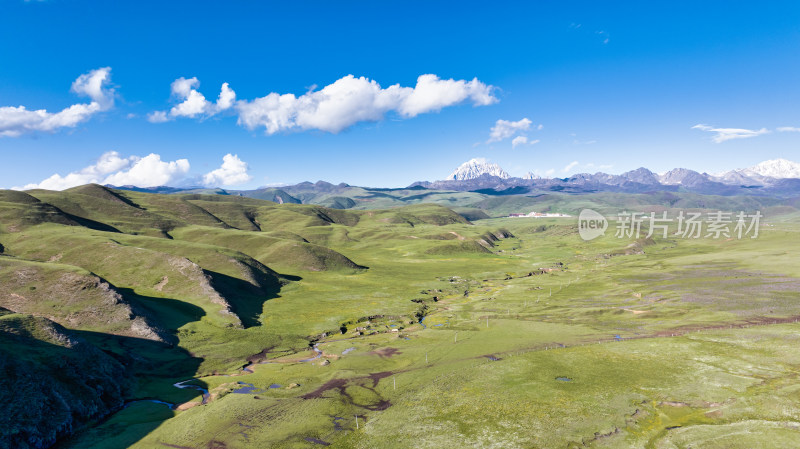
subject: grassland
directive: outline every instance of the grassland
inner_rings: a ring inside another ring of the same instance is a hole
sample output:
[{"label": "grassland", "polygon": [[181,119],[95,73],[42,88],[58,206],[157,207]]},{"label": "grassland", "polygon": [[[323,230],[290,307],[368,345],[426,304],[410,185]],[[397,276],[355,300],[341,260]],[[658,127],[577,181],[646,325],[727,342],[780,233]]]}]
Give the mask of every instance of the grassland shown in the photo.
[{"label": "grassland", "polygon": [[[486,219],[470,222],[442,206],[425,204],[389,210],[348,211],[214,195],[155,195],[89,186],[64,193],[38,191],[0,196],[2,223],[0,277],[14,288],[0,293],[0,307],[58,322],[121,362],[132,385],[124,394],[127,406],[87,426],[58,444],[67,448],[170,447],[407,447],[793,447],[800,443],[800,352],[797,347],[800,313],[800,260],[796,255],[799,227],[792,208],[768,217],[758,239],[658,239],[638,242],[607,235],[590,243],[580,239],[572,219]],[[643,211],[665,210],[664,201],[626,195],[602,199],[609,209],[614,202]],[[726,200],[686,198],[668,208],[759,206],[747,199]],[[577,198],[575,204],[551,207],[565,209],[591,205],[603,211],[599,199]],[[209,393],[172,385],[185,380]]]}]

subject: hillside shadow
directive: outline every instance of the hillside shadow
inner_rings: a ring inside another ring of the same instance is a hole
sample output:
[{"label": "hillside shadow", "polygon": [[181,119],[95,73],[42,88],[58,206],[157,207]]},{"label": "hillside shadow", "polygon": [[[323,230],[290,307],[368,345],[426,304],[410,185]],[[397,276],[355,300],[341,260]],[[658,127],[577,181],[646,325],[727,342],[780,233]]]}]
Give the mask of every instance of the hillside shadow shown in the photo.
[{"label": "hillside shadow", "polygon": [[[194,380],[190,383],[198,387],[181,389],[172,384],[193,378],[204,358],[195,357],[185,349],[155,341],[88,331],[71,331],[76,335],[95,346],[124,366],[128,382],[133,386],[124,399],[124,404],[111,413],[59,441],[54,447],[74,449],[92,447],[127,447],[142,439],[175,415],[173,407],[198,397],[199,389],[208,390],[208,385],[200,380]],[[170,403],[163,404],[152,400]]]},{"label": "hillside shadow", "polygon": [[[207,394],[208,384],[194,377],[204,359],[193,355],[187,350],[177,346],[177,330],[189,323],[198,321],[207,314],[204,309],[193,304],[172,298],[147,296],[139,294],[129,288],[115,287],[136,313],[144,318],[152,326],[171,337],[168,343],[140,338],[113,335],[90,331],[71,331],[76,335],[95,346],[124,366],[128,381],[133,386],[124,399],[124,406],[116,408],[114,412],[80,429],[72,435],[58,442],[54,447],[61,448],[82,449],[88,447],[127,447],[136,443],[175,415],[174,408],[178,405],[196,399],[203,389]],[[189,381],[184,388],[175,387],[175,383]]]},{"label": "hillside shadow", "polygon": [[279,292],[282,286],[279,279],[264,277],[258,280],[260,287],[244,280],[213,271],[203,270],[211,279],[211,284],[228,302],[232,312],[238,316],[243,326],[247,328],[261,325],[260,318],[263,312],[264,304],[269,300],[279,298]]},{"label": "hillside shadow", "polygon": [[[0,448],[60,447],[80,448],[93,447],[127,447],[144,437],[174,415],[172,407],[198,396],[199,390],[208,391],[206,382],[193,380],[194,390],[176,388],[174,383],[192,379],[204,359],[191,355],[187,350],[151,340],[84,330],[71,330],[49,320],[0,308],[0,374],[0,401],[3,405],[3,412],[0,416]],[[137,406],[133,414],[127,406]]]},{"label": "hillside shadow", "polygon": [[122,405],[124,396],[131,392],[132,382],[125,375],[125,368],[113,358],[109,357],[96,347],[79,339],[75,333],[47,320],[13,312],[0,308],[0,316],[11,313],[11,317],[0,322],[0,399],[3,405],[3,412],[0,416],[0,447],[9,448],[48,447],[72,427],[78,427],[110,413]]},{"label": "hillside shadow", "polygon": [[144,317],[150,324],[169,331],[170,331],[174,336],[179,328],[191,322],[198,321],[206,314],[205,310],[200,307],[185,301],[163,297],[155,297],[147,296],[136,293],[133,289],[116,287],[116,289],[134,308],[142,309]]},{"label": "hillside shadow", "polygon": [[301,276],[279,273],[278,276],[289,281],[295,282],[303,279]]},{"label": "hillside shadow", "polygon": [[117,233],[121,233],[121,231],[114,227],[101,222],[82,217],[65,212],[62,210],[61,212],[68,218],[73,221],[84,227],[94,230],[100,231]]}]

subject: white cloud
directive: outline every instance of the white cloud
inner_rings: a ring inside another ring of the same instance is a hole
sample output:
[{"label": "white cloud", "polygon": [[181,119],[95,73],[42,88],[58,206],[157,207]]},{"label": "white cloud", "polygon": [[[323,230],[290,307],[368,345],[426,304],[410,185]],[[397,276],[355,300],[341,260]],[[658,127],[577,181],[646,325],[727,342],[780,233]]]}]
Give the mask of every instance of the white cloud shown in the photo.
[{"label": "white cloud", "polygon": [[528,137],[524,136],[518,136],[513,139],[512,140],[512,148],[515,148],[520,145],[532,145],[536,144],[540,142],[538,139],[529,141]]},{"label": "white cloud", "polygon": [[152,123],[162,123],[166,122],[170,120],[168,116],[166,111],[155,111],[147,114],[147,120]]},{"label": "white cloud", "polygon": [[105,178],[102,184],[109,184],[119,186],[128,185],[132,185],[140,187],[150,187],[166,185],[170,184],[184,177],[189,171],[190,165],[187,159],[179,159],[175,161],[162,161],[160,155],[152,153],[142,158],[133,156],[134,160],[128,169],[114,173]]},{"label": "white cloud", "polygon": [[21,190],[36,189],[61,190],[89,183],[98,183],[109,174],[120,170],[129,167],[131,163],[130,158],[121,158],[117,152],[113,151],[104,153],[95,163],[78,171],[72,172],[64,176],[55,174],[37,184],[28,184],[22,187],[14,187],[14,189]]},{"label": "white cloud", "polygon": [[572,169],[579,165],[579,163],[578,161],[574,161],[565,166],[562,171],[565,173],[569,172]]},{"label": "white cloud", "polygon": [[75,104],[55,113],[49,112],[43,109],[37,110],[29,110],[24,106],[12,106],[0,107],[0,137],[18,137],[24,134],[39,132],[54,132],[61,128],[74,127],[87,120],[96,113],[108,110],[113,107],[114,99],[114,89],[108,87],[110,80],[110,67],[104,67],[79,76],[72,84],[71,90],[78,95],[89,97],[92,101],[87,104]]},{"label": "white cloud", "polygon": [[778,127],[776,130],[780,132],[800,132],[800,127]]},{"label": "white cloud", "polygon": [[169,111],[157,111],[149,115],[150,122],[161,122],[178,117],[211,116],[228,109],[235,110],[238,116],[238,124],[249,129],[264,128],[267,134],[308,130],[318,130],[337,133],[360,122],[381,120],[389,113],[393,112],[404,118],[411,118],[424,113],[437,112],[446,107],[470,101],[475,106],[488,105],[499,101],[493,96],[494,87],[483,83],[476,79],[470,81],[449,79],[444,80],[435,75],[427,74],[419,76],[415,87],[403,87],[398,84],[383,88],[375,81],[364,77],[346,76],[318,90],[312,90],[302,95],[272,93],[252,100],[235,100],[235,94],[225,82],[216,104],[209,103],[196,89],[199,84],[196,78],[175,80],[172,85],[172,92],[181,102]]},{"label": "white cloud", "polygon": [[80,95],[90,97],[93,102],[98,104],[100,110],[107,110],[113,107],[114,99],[114,89],[106,87],[110,80],[110,67],[104,67],[79,76],[72,84],[72,91]]},{"label": "white cloud", "polygon": [[134,185],[140,187],[150,187],[170,184],[183,178],[189,170],[189,162],[185,158],[170,162],[162,161],[160,155],[152,154],[144,157],[132,156],[126,158],[120,157],[119,153],[112,151],[103,154],[96,163],[82,169],[63,176],[55,174],[39,183],[28,184],[22,187],[13,187],[17,190],[25,190],[38,188],[52,190],[61,190],[90,183],[121,185]]},{"label": "white cloud", "polygon": [[229,87],[228,83],[223,83],[221,89],[218,99],[216,103],[211,103],[197,89],[200,84],[199,80],[195,77],[187,79],[182,77],[175,80],[171,85],[171,95],[180,101],[180,102],[168,111],[155,111],[148,114],[148,120],[152,123],[163,123],[179,117],[188,117],[193,118],[199,116],[209,117],[230,108],[234,105],[235,99],[235,92]]},{"label": "white cloud", "polygon": [[233,185],[248,182],[253,178],[247,172],[248,166],[245,162],[239,159],[238,155],[233,155],[229,153],[224,156],[222,165],[218,168],[204,175],[202,181],[205,186],[214,187]]},{"label": "white cloud", "polygon": [[765,128],[759,130],[755,130],[732,128],[716,128],[703,124],[699,124],[692,127],[691,129],[695,129],[715,133],[711,140],[716,143],[720,143],[729,140],[755,137],[761,135],[769,133],[769,130]]},{"label": "white cloud", "polygon": [[221,91],[218,98],[216,105],[219,110],[224,110],[228,109],[233,106],[236,96],[234,91],[230,88],[228,82],[222,84]]},{"label": "white cloud", "polygon": [[418,77],[416,88],[399,88],[399,85],[391,86],[388,90],[394,88],[402,90],[403,95],[398,109],[404,117],[413,117],[419,114],[438,111],[445,107],[460,103],[469,99],[475,106],[492,104],[498,101],[492,94],[493,88],[481,82],[475,78],[471,81],[457,80],[443,80],[432,74],[426,74]]},{"label": "white cloud", "polygon": [[[538,143],[538,139],[534,140],[530,140],[526,133],[532,128],[532,121],[527,118],[523,118],[517,121],[512,121],[500,119],[496,121],[495,125],[490,130],[490,136],[486,143],[488,144],[505,140],[511,138],[512,149],[518,146],[528,144],[532,145]],[[544,126],[540,124],[533,127],[536,130],[541,130]]]},{"label": "white cloud", "polygon": [[205,112],[211,105],[200,92],[193,88],[199,86],[199,82],[196,77],[188,80],[184,78],[180,78],[172,83],[172,93],[178,98],[184,100],[170,110],[169,115],[173,117],[194,117]]},{"label": "white cloud", "polygon": [[490,131],[490,137],[487,141],[487,143],[498,142],[511,137],[521,132],[526,131],[531,127],[532,122],[529,118],[524,118],[515,122],[501,119],[497,120],[495,126],[492,127]]}]

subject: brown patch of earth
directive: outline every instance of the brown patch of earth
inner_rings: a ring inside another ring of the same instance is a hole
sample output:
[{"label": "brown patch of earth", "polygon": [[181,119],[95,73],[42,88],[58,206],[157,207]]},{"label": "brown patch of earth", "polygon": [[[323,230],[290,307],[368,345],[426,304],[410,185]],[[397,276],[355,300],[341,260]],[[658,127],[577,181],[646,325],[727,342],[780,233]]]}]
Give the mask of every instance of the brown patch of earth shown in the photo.
[{"label": "brown patch of earth", "polygon": [[315,390],[311,392],[301,396],[301,398],[305,399],[309,399],[320,398],[326,392],[330,390],[337,389],[343,394],[349,379],[331,379],[321,386]]},{"label": "brown patch of earth", "polygon": [[390,358],[395,355],[403,353],[396,348],[388,347],[387,348],[383,348],[375,350],[368,352],[368,354],[377,355],[382,358]]},{"label": "brown patch of earth", "polygon": [[168,276],[163,276],[161,280],[154,287],[154,289],[158,291],[162,291],[169,281]]},{"label": "brown patch of earth", "polygon": [[632,313],[635,315],[642,314],[650,312],[648,311],[640,310],[628,309],[622,309],[624,310]]},{"label": "brown patch of earth", "polygon": [[394,373],[390,371],[383,371],[385,372],[371,373],[368,377],[373,383],[373,387],[376,387],[378,385],[379,381],[385,378],[391,377]]},{"label": "brown patch of earth", "polygon": [[185,411],[190,409],[201,404],[201,402],[195,401],[189,401],[191,402],[187,402],[177,405],[174,410],[181,411]]}]

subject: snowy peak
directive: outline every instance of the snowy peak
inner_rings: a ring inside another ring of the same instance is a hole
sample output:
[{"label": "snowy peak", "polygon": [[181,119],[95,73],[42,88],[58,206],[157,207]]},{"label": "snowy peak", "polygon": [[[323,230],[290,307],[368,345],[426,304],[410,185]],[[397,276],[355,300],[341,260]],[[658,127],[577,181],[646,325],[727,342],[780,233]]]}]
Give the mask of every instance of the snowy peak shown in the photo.
[{"label": "snowy peak", "polygon": [[476,179],[484,175],[496,176],[502,179],[508,179],[509,175],[497,164],[489,163],[485,158],[474,158],[462,164],[452,173],[445,179],[450,180],[454,180],[459,181]]},{"label": "snowy peak", "polygon": [[765,185],[761,180],[763,178],[757,175],[754,177],[743,174],[744,170],[740,170],[736,171],[731,171],[716,175],[709,175],[711,180],[729,185],[745,185],[752,186]]},{"label": "snowy peak", "polygon": [[754,166],[741,170],[736,170],[747,176],[760,176],[779,179],[792,178],[800,178],[800,163],[798,163],[784,159],[775,159],[762,162]]}]

